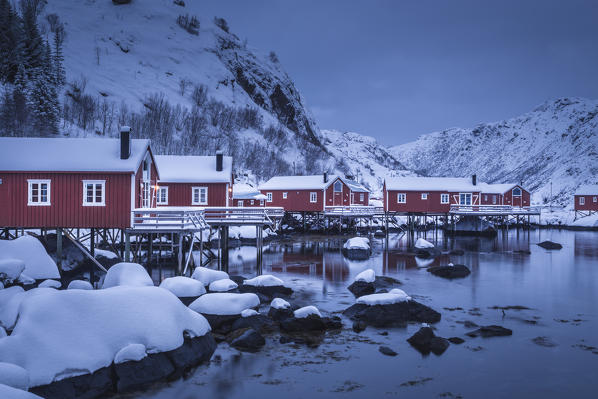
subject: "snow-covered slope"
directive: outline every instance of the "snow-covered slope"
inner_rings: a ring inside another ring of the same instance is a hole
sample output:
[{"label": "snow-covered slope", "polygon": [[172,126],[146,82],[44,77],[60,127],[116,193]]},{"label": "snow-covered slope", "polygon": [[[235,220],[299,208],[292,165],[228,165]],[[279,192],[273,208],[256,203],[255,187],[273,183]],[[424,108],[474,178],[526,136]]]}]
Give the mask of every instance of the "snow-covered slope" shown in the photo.
[{"label": "snow-covered slope", "polygon": [[598,184],[598,101],[578,98],[561,98],[543,104],[521,116],[498,122],[481,124],[471,129],[454,128],[421,136],[417,141],[390,148],[391,153],[407,168],[429,176],[468,176],[476,173],[480,180],[492,183],[499,182],[522,182],[533,192],[533,202],[541,203],[550,201],[551,185],[555,204],[572,206],[572,194],[580,184]]}]

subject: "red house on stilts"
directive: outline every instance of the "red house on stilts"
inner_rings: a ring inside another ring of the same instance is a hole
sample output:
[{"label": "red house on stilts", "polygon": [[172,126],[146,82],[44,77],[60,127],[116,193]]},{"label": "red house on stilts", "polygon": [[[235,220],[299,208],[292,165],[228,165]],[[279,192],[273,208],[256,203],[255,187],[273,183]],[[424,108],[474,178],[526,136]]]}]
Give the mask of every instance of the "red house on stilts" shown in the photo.
[{"label": "red house on stilts", "polygon": [[575,218],[580,217],[588,216],[594,213],[598,212],[598,185],[583,185],[578,188],[574,195],[574,202]]}]

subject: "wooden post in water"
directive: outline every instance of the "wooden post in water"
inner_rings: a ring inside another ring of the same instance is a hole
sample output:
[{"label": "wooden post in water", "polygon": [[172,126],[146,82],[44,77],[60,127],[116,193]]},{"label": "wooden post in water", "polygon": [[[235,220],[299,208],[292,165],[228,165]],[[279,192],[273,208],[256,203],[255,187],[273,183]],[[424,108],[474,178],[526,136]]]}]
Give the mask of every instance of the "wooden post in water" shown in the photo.
[{"label": "wooden post in water", "polygon": [[56,251],[57,265],[59,269],[61,267],[62,259],[62,228],[57,228],[56,231]]},{"label": "wooden post in water", "polygon": [[184,251],[183,242],[183,234],[179,232],[178,237],[178,241],[177,262],[177,274],[178,276],[182,275],[182,267]]},{"label": "wooden post in water", "polygon": [[148,246],[147,263],[147,267],[148,271],[150,274],[151,276],[151,260],[153,253],[153,234],[149,233],[148,236]]},{"label": "wooden post in water", "polygon": [[125,262],[130,262],[130,237],[130,233],[126,231],[125,231],[124,235],[125,241],[124,258]]},{"label": "wooden post in water", "polygon": [[222,270],[223,270],[228,273],[229,262],[228,261],[228,254],[229,250],[228,246],[229,234],[229,227],[224,225],[221,229],[222,235],[222,256],[221,254],[222,260]]},{"label": "wooden post in water", "polygon": [[[90,234],[90,253],[93,258],[95,258],[95,229],[91,227]],[[91,264],[90,266],[89,277],[90,282],[93,286],[94,276],[94,269],[95,265]]]},{"label": "wooden post in water", "polygon": [[200,230],[200,262],[199,266],[203,266],[203,230],[204,229]]}]

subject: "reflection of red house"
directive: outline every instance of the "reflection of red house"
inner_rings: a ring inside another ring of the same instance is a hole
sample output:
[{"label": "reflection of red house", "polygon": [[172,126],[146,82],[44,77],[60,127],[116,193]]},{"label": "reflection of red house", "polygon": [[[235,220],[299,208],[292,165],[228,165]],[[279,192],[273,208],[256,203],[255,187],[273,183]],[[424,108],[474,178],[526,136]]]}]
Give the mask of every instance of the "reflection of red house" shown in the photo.
[{"label": "reflection of red house", "polygon": [[283,252],[282,258],[279,262],[271,264],[270,269],[274,272],[282,272],[319,277],[325,276],[325,279],[329,281],[345,281],[349,278],[350,270],[345,259],[340,252],[327,250],[317,247],[306,247],[295,246],[291,247],[280,247],[279,250]]},{"label": "reflection of red house", "polygon": [[390,251],[382,255],[383,263],[383,270],[384,274],[391,273],[395,273],[407,269],[415,269],[423,267],[430,267],[434,266],[447,265],[450,261],[449,255],[444,254],[432,259],[426,259],[418,258],[413,255],[408,254],[398,251]]}]

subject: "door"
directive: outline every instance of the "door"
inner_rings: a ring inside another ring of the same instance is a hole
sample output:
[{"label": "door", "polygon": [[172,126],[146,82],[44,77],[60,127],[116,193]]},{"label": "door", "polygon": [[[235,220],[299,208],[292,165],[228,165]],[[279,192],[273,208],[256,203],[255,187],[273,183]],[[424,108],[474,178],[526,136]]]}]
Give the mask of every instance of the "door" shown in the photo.
[{"label": "door", "polygon": [[351,205],[355,203],[354,198],[354,194],[355,193],[351,192],[350,197],[350,203]]},{"label": "door", "polygon": [[333,205],[336,206],[342,206],[343,204],[343,200],[342,196],[343,192],[343,185],[341,181],[337,180],[334,184],[333,188],[334,192],[334,196]]},{"label": "door", "polygon": [[150,182],[145,181],[143,182],[142,197],[142,208],[150,208],[151,206],[151,187]]},{"label": "door", "polygon": [[512,203],[513,207],[522,207],[522,191],[519,187],[515,187],[512,191]]}]

